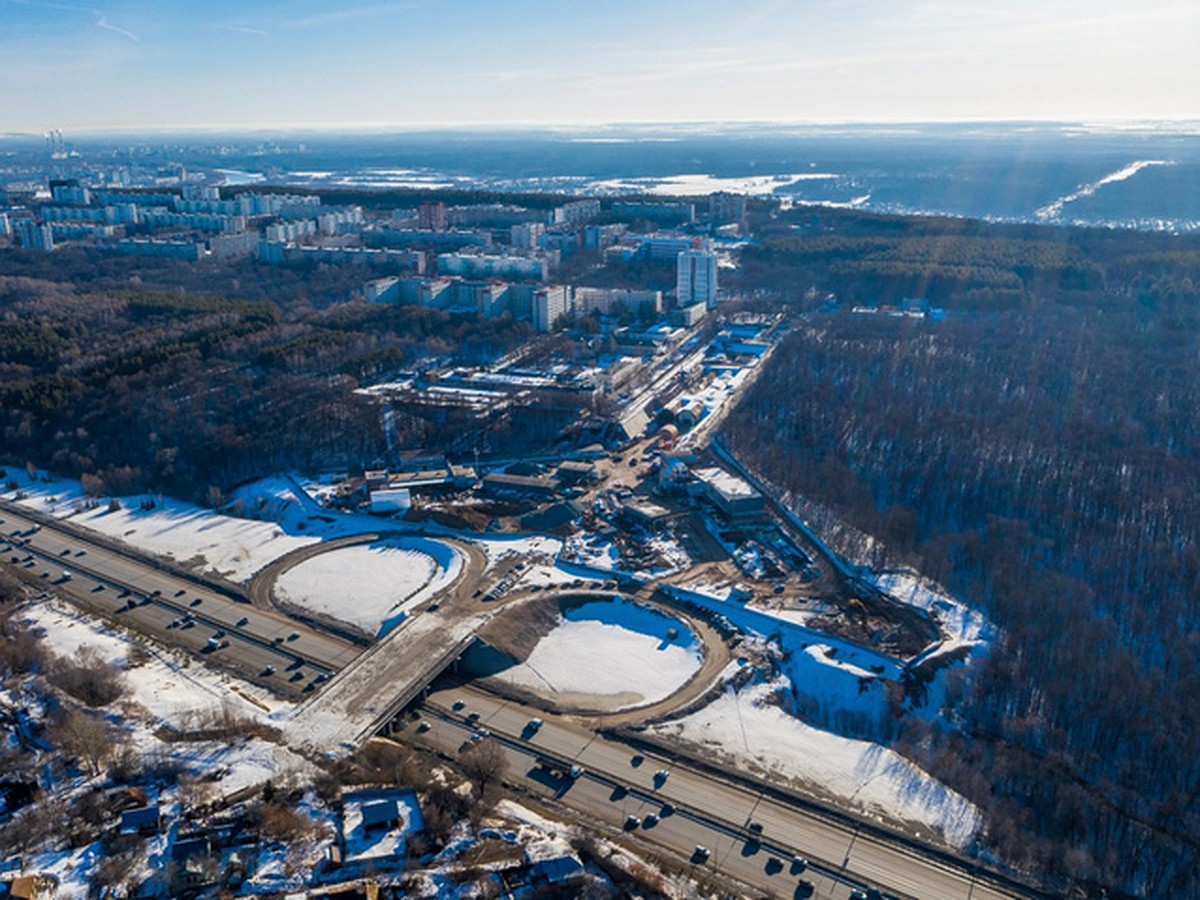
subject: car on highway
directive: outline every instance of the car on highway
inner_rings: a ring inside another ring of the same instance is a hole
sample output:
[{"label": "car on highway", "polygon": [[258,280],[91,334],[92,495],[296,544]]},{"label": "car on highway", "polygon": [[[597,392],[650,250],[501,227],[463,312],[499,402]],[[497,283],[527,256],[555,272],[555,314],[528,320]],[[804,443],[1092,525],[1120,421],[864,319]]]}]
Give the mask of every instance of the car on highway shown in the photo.
[{"label": "car on highway", "polygon": [[[809,879],[800,879],[796,887],[795,895],[799,897],[809,897],[813,895],[815,891],[815,885]],[[851,893],[851,899],[855,895]]]},{"label": "car on highway", "polygon": [[702,863],[708,860],[710,853],[707,847],[700,845],[696,845],[691,858],[692,862],[697,863]]},{"label": "car on highway", "polygon": [[799,855],[795,855],[792,859],[792,870],[793,874],[798,874],[804,872],[808,866],[808,861],[803,857]]},{"label": "car on highway", "polygon": [[665,783],[669,776],[669,772],[665,769],[659,769],[654,774],[653,780],[656,787],[662,786]]},{"label": "car on highway", "polygon": [[199,606],[203,601],[203,598],[197,597],[191,601],[189,605],[193,607]]},{"label": "car on highway", "polygon": [[261,670],[260,675],[263,677],[267,677],[272,675],[276,672],[274,666],[268,665]]},{"label": "car on highway", "polygon": [[243,616],[235,623],[235,627],[240,628],[246,626],[249,622],[249,617]]},{"label": "car on highway", "polygon": [[763,831],[763,827],[762,823],[751,819],[747,826],[747,830],[752,834],[761,835]]},{"label": "car on highway", "polygon": [[629,831],[637,829],[640,823],[640,821],[636,815],[628,815],[624,823],[624,830]]},{"label": "car on highway", "polygon": [[652,813],[647,813],[642,821],[643,828],[651,828],[658,824],[659,818],[657,814],[650,812]]}]

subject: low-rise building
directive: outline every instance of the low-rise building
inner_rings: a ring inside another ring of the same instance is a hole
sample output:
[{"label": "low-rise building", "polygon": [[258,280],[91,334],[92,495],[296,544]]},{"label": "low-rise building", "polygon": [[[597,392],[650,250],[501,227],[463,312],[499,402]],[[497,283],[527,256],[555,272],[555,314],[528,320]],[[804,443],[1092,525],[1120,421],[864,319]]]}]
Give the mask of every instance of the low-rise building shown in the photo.
[{"label": "low-rise building", "polygon": [[483,490],[488,493],[497,494],[524,494],[540,496],[553,496],[557,491],[557,484],[555,480],[545,476],[532,476],[518,475],[500,472],[493,472],[483,476],[481,480]]},{"label": "low-rise building", "polygon": [[369,511],[373,514],[392,514],[406,512],[411,507],[411,491],[407,488],[388,488],[370,491],[369,500]]},{"label": "low-rise building", "polygon": [[704,497],[723,515],[730,520],[743,521],[760,517],[765,514],[766,505],[764,496],[745,480],[718,467],[692,469]]}]

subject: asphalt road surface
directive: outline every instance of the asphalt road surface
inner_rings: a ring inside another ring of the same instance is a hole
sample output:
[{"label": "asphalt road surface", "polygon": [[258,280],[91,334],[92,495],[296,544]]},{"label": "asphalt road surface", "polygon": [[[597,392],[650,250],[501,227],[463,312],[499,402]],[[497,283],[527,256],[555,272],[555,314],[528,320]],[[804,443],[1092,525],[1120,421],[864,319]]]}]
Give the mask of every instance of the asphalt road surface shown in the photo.
[{"label": "asphalt road surface", "polygon": [[[552,797],[590,817],[638,835],[689,860],[697,844],[709,849],[709,859],[692,863],[710,868],[776,896],[805,896],[800,879],[811,881],[817,898],[846,898],[854,887],[875,886],[894,896],[939,900],[986,900],[1037,895],[1009,890],[980,878],[967,867],[952,867],[898,843],[894,844],[806,810],[799,809],[742,786],[600,736],[563,717],[553,717],[464,685],[438,690],[427,698],[423,720],[428,726],[406,725],[404,738],[423,742],[453,756],[469,745],[472,734],[481,730],[503,741],[510,754],[509,779]],[[552,777],[535,763],[540,752],[583,767],[586,774],[578,779]],[[762,825],[761,838],[753,841],[750,823]],[[528,726],[533,715],[545,720],[535,731]],[[797,856],[809,863],[802,872],[792,861]],[[664,802],[674,806],[674,815],[662,815]],[[625,828],[628,816],[638,817],[637,827]],[[646,827],[649,812],[660,818]]]},{"label": "asphalt road surface", "polygon": [[88,610],[152,636],[167,645],[176,645],[203,655],[210,663],[234,669],[246,678],[268,686],[285,695],[301,696],[314,690],[362,652],[359,647],[336,636],[327,635],[277,613],[254,608],[194,580],[49,525],[44,526],[6,505],[0,511],[0,563]]},{"label": "asphalt road surface", "polygon": [[[434,692],[427,700],[427,731],[410,724],[403,735],[452,755],[460,751],[476,730],[485,729],[503,741],[510,758],[509,778],[559,800],[588,817],[622,829],[705,870],[711,869],[776,896],[806,896],[809,882],[816,897],[844,899],[854,886],[878,886],[894,896],[940,900],[1036,896],[1003,888],[970,870],[797,807],[747,787],[603,737],[569,718],[547,715],[465,685]],[[6,504],[0,508],[0,563],[88,609],[170,644],[177,644],[284,694],[306,698],[294,720],[320,734],[322,722],[349,720],[348,743],[363,739],[363,728],[380,722],[379,703],[391,707],[399,685],[432,657],[425,639],[440,631],[453,638],[474,629],[485,615],[471,589],[480,584],[486,561],[473,547],[462,576],[437,599],[443,609],[429,608],[363,653],[359,646],[237,599],[192,578],[22,514]],[[554,774],[537,765],[539,752],[583,767],[587,773],[577,779]],[[751,821],[762,825],[761,839],[752,840]],[[539,729],[527,728],[533,715],[546,719]],[[706,859],[693,855],[697,845],[707,849]],[[664,802],[675,808],[665,815]]]}]

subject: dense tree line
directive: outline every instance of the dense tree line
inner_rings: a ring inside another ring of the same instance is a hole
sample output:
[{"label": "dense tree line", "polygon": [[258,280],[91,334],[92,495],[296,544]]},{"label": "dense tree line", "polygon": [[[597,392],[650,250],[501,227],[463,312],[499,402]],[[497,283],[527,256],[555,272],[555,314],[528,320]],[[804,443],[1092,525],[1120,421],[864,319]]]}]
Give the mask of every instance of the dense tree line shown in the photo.
[{"label": "dense tree line", "polygon": [[[985,809],[989,838],[1007,857],[1034,869],[1143,896],[1186,896],[1200,890],[1200,714],[1200,520],[1194,505],[1200,490],[1200,340],[1193,241],[1166,237],[1046,231],[1051,247],[1026,249],[985,234],[949,243],[944,258],[967,270],[1011,272],[1020,282],[1021,301],[1004,309],[969,303],[965,281],[952,290],[945,305],[969,309],[939,322],[850,313],[806,315],[722,430],[730,446],[776,483],[834,512],[884,541],[891,556],[902,558],[987,610],[1004,634],[966,681],[950,727],[914,722],[903,725],[901,746]],[[886,270],[883,259],[925,264],[907,235],[889,248],[875,234],[857,258],[845,247],[818,264],[804,247],[771,263],[805,270],[827,289],[854,263],[864,287]]]},{"label": "dense tree line", "polygon": [[[247,262],[181,265],[98,257],[88,251],[53,253],[57,266],[18,251],[0,258],[0,282],[0,456],[9,463],[31,461],[65,475],[85,476],[94,493],[125,493],[152,488],[199,499],[220,488],[281,468],[364,465],[381,458],[387,448],[378,409],[355,391],[362,382],[386,376],[413,359],[436,357],[489,360],[509,351],[529,335],[529,326],[505,317],[484,321],[423,308],[347,300],[364,276],[321,268],[307,275]],[[442,424],[405,419],[393,439],[437,440]]]}]

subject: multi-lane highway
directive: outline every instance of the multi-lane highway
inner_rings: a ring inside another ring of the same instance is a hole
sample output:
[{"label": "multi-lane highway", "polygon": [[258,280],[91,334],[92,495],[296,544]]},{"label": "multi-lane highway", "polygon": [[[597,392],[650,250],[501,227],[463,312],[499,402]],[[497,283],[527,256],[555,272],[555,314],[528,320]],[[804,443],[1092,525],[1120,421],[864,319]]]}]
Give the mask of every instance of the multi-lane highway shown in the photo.
[{"label": "multi-lane highway", "polygon": [[6,503],[0,509],[0,561],[34,583],[41,584],[85,608],[165,642],[203,655],[213,664],[228,667],[283,694],[301,696],[316,689],[361,652],[359,647],[341,638],[320,632],[272,611],[257,609],[237,599],[237,590],[224,591],[199,580],[115,550],[97,540],[41,522]]},{"label": "multi-lane highway", "polygon": [[[453,756],[481,728],[502,741],[510,760],[510,779],[554,797],[585,817],[627,830],[703,871],[712,870],[774,895],[806,896],[810,884],[815,896],[844,900],[854,888],[873,886],[899,897],[969,900],[1038,895],[911,841],[892,839],[878,829],[857,827],[844,816],[824,815],[743,781],[718,777],[672,753],[656,758],[645,750],[596,734],[596,723],[540,713],[466,685],[436,691],[426,702],[425,728],[410,726],[400,735]],[[102,615],[189,650],[303,700],[285,733],[294,744],[328,751],[358,744],[417,693],[400,691],[406,685],[422,686],[490,614],[475,595],[485,580],[486,560],[476,548],[466,548],[462,575],[419,614],[368,649],[248,603],[239,588],[192,576],[5,504],[0,504],[0,563]],[[558,777],[537,764],[539,755],[587,770],[580,778]],[[538,730],[527,727],[535,714],[547,720]],[[491,581],[503,580],[505,572],[488,570]],[[707,850],[706,858],[692,857],[698,844]],[[753,840],[752,821],[761,827],[761,838]]]},{"label": "multi-lane highway", "polygon": [[[584,815],[620,829],[629,826],[642,839],[689,860],[698,844],[708,849],[710,858],[701,864],[776,896],[805,896],[801,878],[811,882],[816,897],[845,899],[854,888],[876,887],[894,896],[939,900],[987,900],[991,898],[1039,896],[1012,883],[1001,884],[964,861],[960,865],[924,853],[902,840],[891,841],[877,831],[852,827],[843,819],[801,809],[738,782],[719,778],[665,755],[659,757],[622,741],[606,738],[566,717],[551,717],[464,684],[437,690],[427,699],[421,724],[409,722],[403,733],[403,739],[426,743],[440,752],[455,755],[481,731],[503,742],[509,756],[509,780],[553,798]],[[553,777],[538,762],[539,755],[582,768],[586,774],[576,779]],[[528,726],[534,714],[545,720],[536,730]],[[807,861],[803,872],[792,861],[797,856]],[[751,823],[761,826],[761,836],[755,841]],[[675,809],[672,815],[663,815],[664,803]]]}]

